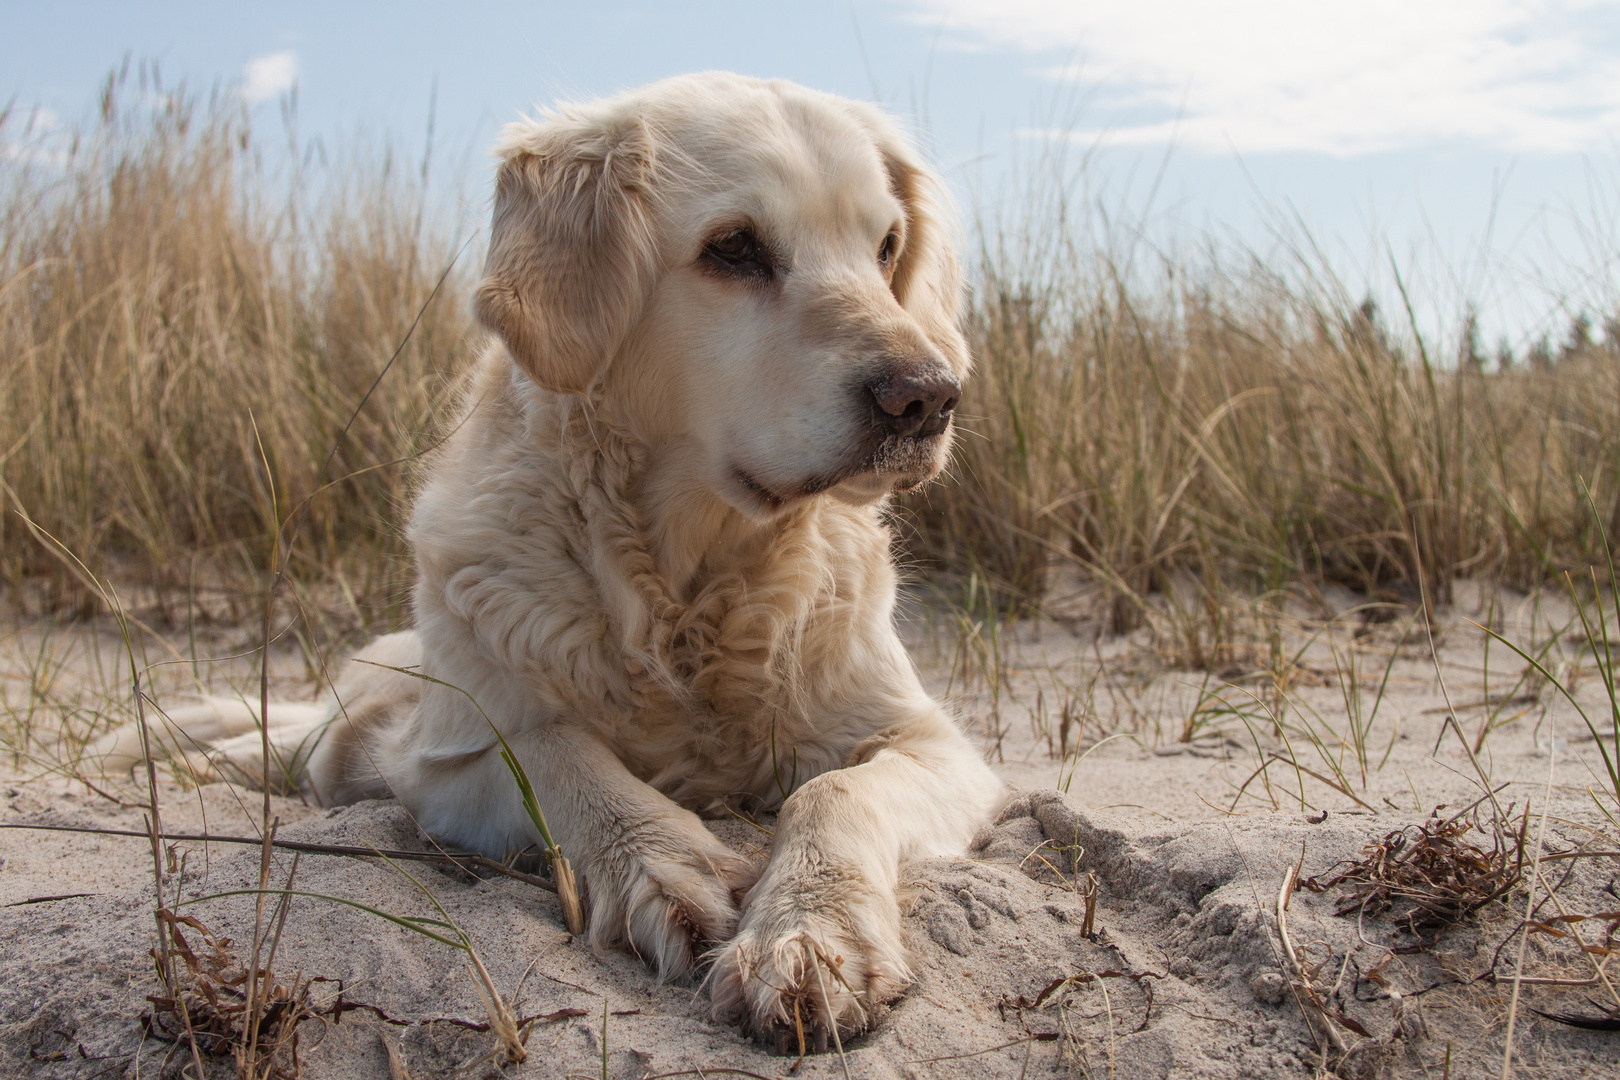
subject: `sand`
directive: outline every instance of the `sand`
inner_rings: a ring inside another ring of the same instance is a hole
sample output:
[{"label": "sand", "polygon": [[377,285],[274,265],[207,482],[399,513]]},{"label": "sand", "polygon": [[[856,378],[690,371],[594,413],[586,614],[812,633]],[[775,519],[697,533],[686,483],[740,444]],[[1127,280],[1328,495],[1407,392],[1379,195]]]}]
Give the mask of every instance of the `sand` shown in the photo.
[{"label": "sand", "polygon": [[[1335,915],[1346,889],[1295,891],[1284,917],[1317,998],[1332,1014],[1334,1045],[1284,960],[1275,903],[1290,866],[1317,877],[1392,831],[1458,812],[1484,794],[1461,739],[1442,732],[1447,696],[1471,739],[1485,710],[1461,706],[1509,691],[1524,662],[1495,645],[1487,681],[1482,637],[1466,619],[1496,615],[1510,636],[1545,636],[1568,612],[1473,598],[1441,613],[1440,680],[1419,619],[1366,628],[1354,679],[1345,668],[1349,631],[1333,647],[1294,630],[1302,655],[1291,706],[1342,733],[1357,704],[1370,708],[1391,650],[1400,645],[1371,733],[1366,782],[1352,750],[1335,743],[1350,795],[1279,763],[1234,803],[1236,789],[1281,742],[1209,702],[1220,681],[1162,663],[1144,638],[1101,640],[1084,620],[1024,624],[1006,636],[1000,684],[965,680],[959,653],[919,628],[914,648],[932,686],[958,709],[1016,792],[1005,812],[964,857],[908,865],[901,900],[916,979],[902,998],[881,1010],[873,1030],[796,1064],[799,1077],[1271,1077],[1412,1075],[1500,1075],[1524,889],[1427,939],[1422,949],[1387,917]],[[594,951],[566,933],[554,896],[522,883],[415,865],[410,874],[376,861],[309,855],[299,858],[293,888],[357,900],[395,916],[437,916],[425,888],[474,944],[495,983],[520,1017],[535,1017],[522,1065],[495,1065],[479,996],[458,952],[368,913],[316,898],[293,900],[273,965],[279,978],[316,977],[314,1001],[370,1005],[301,1025],[298,1054],[305,1077],[390,1077],[390,1044],[410,1076],[623,1077],[726,1075],[788,1076],[796,1063],[711,1020],[702,987],[658,985],[634,955]],[[144,840],[59,832],[0,830],[0,1075],[35,1077],[176,1076],[190,1053],[141,1033],[155,992],[152,862]],[[1504,810],[1551,851],[1620,849],[1603,800],[1600,747],[1554,690],[1504,707],[1478,758]],[[1605,987],[1522,986],[1514,1039],[1517,1069],[1538,1076],[1611,1076],[1620,1057],[1617,1035],[1562,1025],[1533,1011],[1601,1016]],[[252,898],[201,899],[256,884],[258,849],[178,842],[164,889],[241,954],[252,936]],[[142,812],[24,764],[4,776],[5,822],[142,829]],[[426,849],[410,818],[391,800],[324,811],[276,798],[281,839]],[[1614,918],[1552,923],[1554,915],[1620,912],[1614,881],[1620,860],[1610,854],[1547,863],[1557,902],[1541,899],[1537,919],[1600,943]],[[165,829],[253,835],[260,796],[220,786],[162,787]],[[1533,935],[1523,973],[1577,982],[1593,969],[1565,937]],[[1051,752],[1065,695],[1086,757],[1062,765]],[[769,835],[737,820],[712,825],[734,849],[760,855]],[[1322,751],[1295,744],[1297,763],[1333,777]],[[1568,681],[1579,651],[1567,641],[1548,654]],[[1588,667],[1576,697],[1590,706],[1605,700]],[[1238,656],[1221,673],[1239,687],[1257,686]],[[271,879],[287,882],[293,856],[277,852]],[[231,1075],[229,1056],[207,1061],[208,1076]],[[1194,713],[1206,721],[1189,742],[1177,741]]]}]

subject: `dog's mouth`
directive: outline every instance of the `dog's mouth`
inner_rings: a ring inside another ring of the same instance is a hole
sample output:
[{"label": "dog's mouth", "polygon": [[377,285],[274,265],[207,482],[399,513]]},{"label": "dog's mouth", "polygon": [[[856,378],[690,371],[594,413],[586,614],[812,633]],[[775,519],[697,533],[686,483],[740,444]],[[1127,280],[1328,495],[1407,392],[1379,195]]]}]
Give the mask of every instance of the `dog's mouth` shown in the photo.
[{"label": "dog's mouth", "polygon": [[733,471],[733,476],[739,484],[743,488],[768,510],[773,512],[782,508],[787,500],[759,481],[752,474],[737,466]]},{"label": "dog's mouth", "polygon": [[948,428],[926,436],[900,436],[891,434],[865,446],[846,464],[827,472],[815,474],[787,485],[766,483],[755,474],[740,466],[733,466],[732,474],[735,481],[764,512],[775,513],[790,505],[824,493],[833,493],[849,502],[862,503],[875,501],[885,495],[915,490],[937,476],[943,467],[945,456],[943,452],[951,433]]}]

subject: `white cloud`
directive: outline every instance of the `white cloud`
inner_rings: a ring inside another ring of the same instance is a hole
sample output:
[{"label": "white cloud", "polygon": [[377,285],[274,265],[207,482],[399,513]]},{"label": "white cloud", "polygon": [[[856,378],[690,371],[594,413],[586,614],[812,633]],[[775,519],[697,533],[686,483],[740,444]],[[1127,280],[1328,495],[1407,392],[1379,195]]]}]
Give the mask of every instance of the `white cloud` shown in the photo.
[{"label": "white cloud", "polygon": [[276,52],[251,60],[244,66],[243,75],[242,95],[247,102],[254,103],[277,96],[291,89],[296,83],[298,72],[298,58],[296,52],[284,50]]},{"label": "white cloud", "polygon": [[1115,144],[1175,143],[1200,149],[1243,152],[1308,151],[1347,156],[1458,140],[1528,154],[1610,149],[1620,132],[1620,0],[1041,0],[911,0],[916,17],[994,43],[1049,57],[1072,51],[1073,62],[1048,74],[1099,89],[1087,111],[1107,114],[1108,127],[1073,135]]}]

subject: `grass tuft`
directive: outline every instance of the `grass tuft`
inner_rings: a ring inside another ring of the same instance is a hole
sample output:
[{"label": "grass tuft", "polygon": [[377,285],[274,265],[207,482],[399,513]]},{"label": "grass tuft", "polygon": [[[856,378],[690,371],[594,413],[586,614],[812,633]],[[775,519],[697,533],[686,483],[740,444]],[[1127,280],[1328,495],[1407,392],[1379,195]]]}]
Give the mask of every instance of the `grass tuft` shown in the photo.
[{"label": "grass tuft", "polygon": [[406,461],[424,447],[466,351],[468,271],[455,273],[438,301],[422,308],[458,245],[430,210],[427,168],[409,169],[388,150],[326,156],[325,147],[294,145],[287,167],[269,165],[243,107],[228,95],[203,96],[127,70],[108,79],[98,120],[74,132],[59,160],[0,157],[0,429],[0,582],[24,609],[89,613],[97,602],[22,526],[19,511],[71,551],[91,554],[96,572],[133,584],[167,625],[190,625],[199,616],[241,624],[253,609],[277,525],[266,506],[296,506],[315,493],[321,469],[353,409],[420,311],[423,315],[394,369],[355,419],[328,474],[343,494],[311,503],[296,568],[340,623],[399,620],[410,565],[396,523],[410,487]]}]

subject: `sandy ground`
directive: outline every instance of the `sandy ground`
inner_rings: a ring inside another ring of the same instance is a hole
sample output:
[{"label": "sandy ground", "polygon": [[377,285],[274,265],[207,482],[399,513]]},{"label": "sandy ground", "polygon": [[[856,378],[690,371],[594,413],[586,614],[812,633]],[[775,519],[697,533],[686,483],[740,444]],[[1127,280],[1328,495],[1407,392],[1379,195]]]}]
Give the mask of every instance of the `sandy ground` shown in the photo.
[{"label": "sandy ground", "polygon": [[[1485,794],[1462,739],[1442,726],[1452,713],[1470,742],[1495,714],[1477,757],[1505,814],[1546,852],[1610,852],[1545,863],[1537,907],[1522,974],[1588,985],[1522,985],[1513,1043],[1520,1076],[1614,1076],[1620,1036],[1558,1024],[1540,1013],[1598,1015],[1616,1002],[1567,933],[1598,948],[1619,916],[1619,846],[1598,743],[1553,688],[1516,682],[1525,662],[1498,644],[1489,653],[1468,618],[1499,623],[1510,638],[1551,644],[1546,663],[1591,711],[1607,701],[1556,603],[1472,596],[1442,613],[1438,666],[1418,620],[1364,626],[1347,616],[1332,635],[1302,620],[1290,628],[1284,740],[1264,709],[1278,710],[1241,649],[1211,675],[1169,666],[1144,638],[1102,640],[1084,620],[1022,624],[994,643],[1003,663],[992,679],[944,636],[914,626],[915,652],[933,688],[949,699],[1017,793],[965,857],[908,866],[901,900],[917,978],[869,1032],[796,1065],[711,1020],[702,988],[658,985],[633,955],[595,953],[565,932],[554,896],[521,883],[413,866],[416,883],[388,864],[324,856],[300,857],[293,887],[358,900],[393,915],[438,917],[423,888],[467,935],[529,1031],[526,1063],[500,1068],[485,1060],[494,1038],[462,1024],[485,1016],[459,953],[368,913],[314,898],[293,901],[273,966],[279,978],[320,977],[313,999],[373,1005],[302,1025],[298,1052],[305,1077],[389,1077],[389,1043],[413,1077],[753,1075],[769,1077],[1277,1077],[1319,1074],[1325,1059],[1343,1077],[1500,1075],[1526,896],[1523,886],[1422,944],[1384,915],[1335,915],[1347,889],[1295,892],[1284,917],[1307,976],[1290,987],[1275,901],[1290,866],[1317,877],[1393,831],[1462,810]],[[38,1077],[176,1076],[190,1056],[140,1030],[154,981],[151,857],[143,839],[58,832],[0,830],[0,1075]],[[201,899],[256,884],[257,849],[178,842],[163,887],[240,955],[253,934],[251,898]],[[141,829],[143,813],[21,760],[0,780],[5,822]],[[42,677],[38,626],[13,632],[5,659],[10,720],[95,700],[89,645]],[[277,798],[281,838],[411,849],[427,846],[398,804],[383,801],[324,811]],[[216,785],[190,790],[168,783],[162,791],[165,829],[254,835],[260,796]],[[731,846],[758,854],[769,836],[737,820],[713,824]],[[1358,713],[1367,727],[1365,779],[1348,729]],[[301,664],[287,656],[277,679],[282,693],[300,684]],[[181,694],[190,669],[163,673],[162,693]],[[293,858],[277,854],[271,878],[287,882]],[[209,1059],[209,1076],[231,1074],[229,1056]],[[1085,892],[1097,883],[1089,934]],[[1312,1001],[1336,1015],[1326,1030]]]}]

